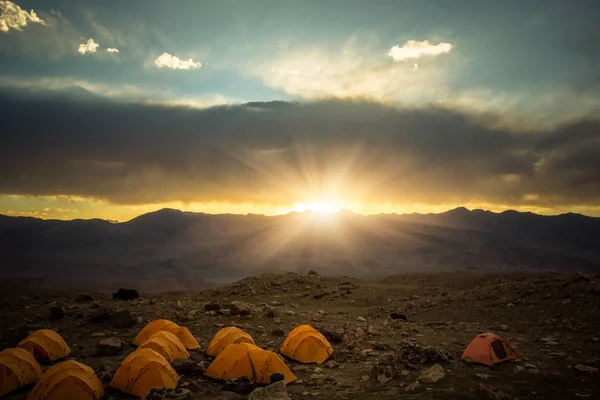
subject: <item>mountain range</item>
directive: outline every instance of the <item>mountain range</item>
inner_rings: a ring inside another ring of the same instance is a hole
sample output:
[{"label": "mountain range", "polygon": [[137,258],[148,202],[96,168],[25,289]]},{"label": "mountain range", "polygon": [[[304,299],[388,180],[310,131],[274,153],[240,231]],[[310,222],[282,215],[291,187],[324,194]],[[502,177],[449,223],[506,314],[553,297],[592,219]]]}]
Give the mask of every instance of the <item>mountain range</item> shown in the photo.
[{"label": "mountain range", "polygon": [[195,290],[212,284],[229,282],[249,275],[277,271],[307,272],[313,270],[326,275],[343,275],[371,279],[407,272],[444,272],[463,271],[482,272],[560,270],[588,270],[600,267],[600,219],[576,214],[548,216],[510,211],[495,213],[489,211],[458,208],[441,214],[387,214],[364,216],[345,211],[334,214],[307,212],[275,216],[191,213],[172,209],[164,209],[142,215],[126,222],[117,223],[99,219],[62,221],[0,215],[0,279],[20,281],[46,288],[63,288],[108,291],[125,285],[147,291],[170,290]]}]

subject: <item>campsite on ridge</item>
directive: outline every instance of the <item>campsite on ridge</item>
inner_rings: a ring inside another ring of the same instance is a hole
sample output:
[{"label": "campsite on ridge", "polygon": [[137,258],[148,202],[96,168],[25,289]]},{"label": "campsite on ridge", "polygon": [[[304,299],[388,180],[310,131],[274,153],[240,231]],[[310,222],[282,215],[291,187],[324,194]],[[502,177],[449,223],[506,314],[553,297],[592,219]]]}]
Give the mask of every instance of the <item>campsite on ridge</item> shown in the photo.
[{"label": "campsite on ridge", "polygon": [[[35,331],[50,328],[64,340],[64,344],[43,344],[64,352],[51,365],[43,357],[45,352],[36,352],[44,372],[71,359],[92,370],[103,386],[86,386],[87,393],[104,390],[104,400],[134,400],[130,393],[147,394],[146,399],[350,399],[549,399],[594,398],[600,396],[599,372],[600,328],[600,275],[556,272],[483,274],[471,272],[397,275],[374,281],[326,276],[312,270],[309,274],[283,273],[259,275],[199,292],[140,293],[139,299],[116,300],[106,293],[80,293],[69,291],[48,291],[8,286],[0,295],[3,318],[0,322],[0,349],[13,348],[30,335],[54,335]],[[266,393],[249,394],[263,386],[252,382],[268,382],[268,375],[284,375],[287,385],[275,384],[271,392],[283,397],[261,397]],[[137,371],[156,368],[155,378],[137,379],[123,370],[137,353]],[[3,400],[26,400],[32,384],[11,391]],[[165,389],[151,390],[157,376],[162,376]],[[240,373],[249,379],[220,380]],[[261,364],[267,355],[278,361]],[[0,375],[5,357],[0,352]],[[188,343],[185,347],[177,334]],[[126,382],[139,382],[131,387]]]}]

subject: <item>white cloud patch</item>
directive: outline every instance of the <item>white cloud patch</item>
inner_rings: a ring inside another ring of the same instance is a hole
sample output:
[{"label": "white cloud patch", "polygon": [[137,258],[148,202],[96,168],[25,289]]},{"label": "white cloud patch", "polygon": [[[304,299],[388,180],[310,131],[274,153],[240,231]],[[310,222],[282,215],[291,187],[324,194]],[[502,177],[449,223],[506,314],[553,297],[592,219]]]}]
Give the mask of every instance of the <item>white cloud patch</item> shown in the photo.
[{"label": "white cloud patch", "polygon": [[396,61],[403,61],[409,59],[417,59],[426,56],[434,56],[450,52],[454,48],[452,44],[444,42],[435,45],[431,44],[427,40],[421,41],[409,40],[401,48],[398,44],[394,46],[388,51],[387,55],[391,57]]},{"label": "white cloud patch", "polygon": [[269,59],[257,61],[256,65],[251,65],[246,68],[245,73],[257,76],[269,87],[282,90],[289,95],[307,99],[336,98],[357,98],[394,103],[420,103],[437,99],[446,86],[452,70],[451,60],[447,59],[440,62],[430,63],[424,62],[419,64],[417,74],[413,64],[403,63],[396,64],[374,48],[368,37],[366,42],[359,38],[350,38],[337,52],[325,47],[296,48],[271,53]]},{"label": "white cloud patch", "polygon": [[165,52],[156,59],[153,63],[159,68],[165,68],[185,70],[198,69],[203,65],[199,62],[194,62],[191,57],[186,61],[179,58],[170,54]]},{"label": "white cloud patch", "polygon": [[10,1],[0,0],[0,32],[8,32],[11,30],[22,31],[24,27],[31,23],[35,23],[45,25],[45,21],[44,21],[38,17],[33,9],[29,13],[16,4]]},{"label": "white cloud patch", "polygon": [[89,54],[96,53],[99,47],[99,44],[93,39],[87,39],[89,40],[85,43],[79,45],[78,52],[85,55],[85,54]]},{"label": "white cloud patch", "polygon": [[106,51],[110,53],[119,53],[119,49],[115,48],[107,48]]}]

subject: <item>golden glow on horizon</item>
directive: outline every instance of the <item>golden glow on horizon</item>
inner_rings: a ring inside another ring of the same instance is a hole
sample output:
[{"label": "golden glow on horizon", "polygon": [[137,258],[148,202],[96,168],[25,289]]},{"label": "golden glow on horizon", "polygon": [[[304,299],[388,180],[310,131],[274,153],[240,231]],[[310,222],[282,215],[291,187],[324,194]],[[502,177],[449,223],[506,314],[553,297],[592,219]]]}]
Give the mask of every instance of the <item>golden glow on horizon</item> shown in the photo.
[{"label": "golden glow on horizon", "polygon": [[338,212],[344,208],[342,203],[334,201],[312,201],[310,202],[299,202],[295,203],[291,210],[297,212],[311,211],[319,213],[327,213],[329,214]]},{"label": "golden glow on horizon", "polygon": [[28,216],[46,219],[60,219],[64,220],[101,218],[123,222],[148,212],[152,212],[164,208],[172,208],[184,211],[199,212],[210,214],[261,214],[270,216],[311,210],[323,215],[335,215],[336,211],[345,210],[364,215],[391,213],[401,214],[412,213],[441,213],[462,206],[470,210],[479,209],[500,212],[510,209],[522,212],[530,211],[538,214],[553,215],[571,212],[600,217],[600,206],[572,206],[554,207],[531,204],[518,205],[502,203],[495,204],[486,202],[478,203],[412,204],[343,202],[336,200],[318,200],[297,202],[293,204],[266,204],[219,202],[192,203],[176,202],[136,205],[123,205],[90,198],[70,196],[40,196],[0,195],[0,214],[14,216]]}]

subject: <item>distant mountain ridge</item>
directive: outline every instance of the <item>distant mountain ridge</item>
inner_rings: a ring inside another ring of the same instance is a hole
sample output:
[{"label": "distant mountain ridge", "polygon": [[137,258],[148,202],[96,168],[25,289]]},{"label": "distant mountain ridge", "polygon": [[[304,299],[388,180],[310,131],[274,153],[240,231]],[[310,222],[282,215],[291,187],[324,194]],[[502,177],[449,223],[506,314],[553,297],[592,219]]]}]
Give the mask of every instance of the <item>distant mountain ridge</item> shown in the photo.
[{"label": "distant mountain ridge", "polygon": [[576,214],[548,216],[510,211],[499,213],[459,208],[439,214],[387,214],[364,216],[345,211],[327,216],[309,212],[273,216],[194,213],[171,209],[165,209],[141,215],[127,222],[115,223],[99,219],[62,221],[0,215],[0,279],[29,279],[49,287],[59,285],[90,286],[103,291],[124,283],[145,287],[149,290],[196,289],[212,282],[226,282],[249,275],[278,270],[304,272],[314,269],[324,274],[377,278],[404,272],[490,271],[509,270],[586,270],[600,267],[600,219]]}]

